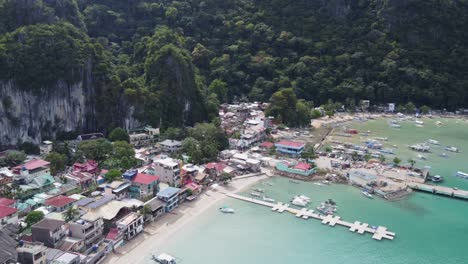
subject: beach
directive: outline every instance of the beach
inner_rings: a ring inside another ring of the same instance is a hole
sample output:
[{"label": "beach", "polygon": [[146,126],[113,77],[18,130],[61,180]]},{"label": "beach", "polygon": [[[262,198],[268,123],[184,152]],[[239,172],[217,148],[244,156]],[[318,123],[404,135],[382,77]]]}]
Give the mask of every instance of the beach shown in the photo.
[{"label": "beach", "polygon": [[142,233],[135,238],[116,250],[116,252],[109,254],[103,263],[121,264],[136,263],[141,263],[148,258],[149,254],[161,247],[167,240],[181,232],[185,226],[190,224],[194,220],[214,205],[222,200],[228,197],[224,194],[229,192],[234,193],[238,192],[254,184],[263,179],[269,178],[264,174],[246,178],[235,179],[225,186],[221,185],[216,188],[208,187],[195,201],[182,203],[177,209],[170,213],[165,214],[159,219],[147,225]]}]

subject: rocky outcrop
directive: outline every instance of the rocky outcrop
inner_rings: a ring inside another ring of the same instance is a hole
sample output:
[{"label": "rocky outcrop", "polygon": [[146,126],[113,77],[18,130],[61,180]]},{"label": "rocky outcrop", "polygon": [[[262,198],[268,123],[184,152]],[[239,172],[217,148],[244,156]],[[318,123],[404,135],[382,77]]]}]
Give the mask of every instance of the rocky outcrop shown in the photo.
[{"label": "rocky outcrop", "polygon": [[4,81],[0,82],[0,92],[2,100],[0,107],[0,144],[4,145],[27,141],[37,143],[41,142],[44,138],[54,138],[58,132],[87,131],[92,131],[95,127],[96,122],[94,111],[94,89],[91,77],[90,67],[86,67],[89,69],[84,72],[82,81],[73,84],[69,84],[63,81],[56,82],[52,87],[48,87],[37,94],[35,94],[25,89],[18,88],[14,81]]}]

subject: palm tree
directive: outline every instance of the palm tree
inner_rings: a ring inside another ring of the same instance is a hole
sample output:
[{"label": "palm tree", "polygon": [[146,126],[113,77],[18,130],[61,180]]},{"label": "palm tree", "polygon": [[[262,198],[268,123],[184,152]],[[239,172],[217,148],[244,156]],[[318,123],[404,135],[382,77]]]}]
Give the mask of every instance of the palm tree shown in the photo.
[{"label": "palm tree", "polygon": [[65,221],[68,222],[74,219],[77,214],[79,213],[77,209],[72,206],[72,207],[69,208],[65,213]]}]

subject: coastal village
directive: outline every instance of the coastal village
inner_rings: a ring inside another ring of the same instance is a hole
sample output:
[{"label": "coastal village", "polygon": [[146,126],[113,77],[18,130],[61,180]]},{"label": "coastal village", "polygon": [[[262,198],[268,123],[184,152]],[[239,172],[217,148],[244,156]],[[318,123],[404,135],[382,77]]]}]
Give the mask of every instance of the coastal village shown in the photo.
[{"label": "coastal village", "polygon": [[[365,199],[377,196],[390,200],[403,198],[414,190],[423,191],[464,199],[468,198],[468,192],[431,184],[444,180],[439,175],[430,175],[429,168],[419,168],[412,163],[401,165],[397,158],[390,162],[385,160],[385,155],[393,153],[393,149],[383,147],[387,139],[378,137],[370,131],[358,131],[346,125],[353,120],[366,120],[377,118],[375,114],[361,113],[353,115],[346,114],[312,120],[310,127],[292,129],[277,123],[271,117],[265,116],[266,104],[260,103],[223,104],[219,111],[219,128],[228,136],[228,147],[218,153],[216,158],[205,162],[190,163],[194,159],[185,152],[187,142],[182,138],[172,138],[149,126],[128,130],[128,142],[132,147],[135,163],[116,174],[94,159],[84,158],[57,172],[54,162],[44,159],[56,148],[64,144],[45,140],[40,147],[40,155],[30,155],[18,165],[0,168],[0,180],[2,184],[0,203],[0,263],[60,263],[67,264],[108,262],[131,251],[139,237],[157,235],[157,231],[177,219],[187,217],[181,209],[185,204],[206,202],[207,206],[214,203],[206,199],[219,200],[240,190],[259,180],[279,175],[299,184],[303,181],[314,181],[316,185],[349,184],[361,189]],[[307,197],[294,197],[293,204],[300,208],[290,211],[300,216],[313,217],[340,224],[340,220],[333,218],[332,202],[318,207],[318,215],[301,209],[307,204]],[[102,141],[113,145],[101,133],[79,135],[67,143],[70,153],[79,153],[79,146],[87,142]],[[281,210],[281,206],[275,205],[273,199],[266,197],[259,188],[250,193],[253,198],[263,200],[261,204]],[[423,125],[416,118],[388,113],[389,127],[399,126],[399,120],[408,119],[416,125]],[[431,144],[439,144],[433,140],[408,146],[423,159]],[[345,223],[350,227],[363,232],[376,232],[369,228]],[[459,152],[455,147],[448,147],[447,152]],[[351,142],[351,138],[362,138],[360,143]],[[226,213],[231,213],[230,208],[224,208]]]}]

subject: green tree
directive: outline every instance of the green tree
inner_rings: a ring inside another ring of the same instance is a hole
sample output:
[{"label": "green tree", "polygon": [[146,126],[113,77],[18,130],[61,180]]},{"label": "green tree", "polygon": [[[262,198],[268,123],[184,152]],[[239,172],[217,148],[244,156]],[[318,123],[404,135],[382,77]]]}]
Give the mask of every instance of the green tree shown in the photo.
[{"label": "green tree", "polygon": [[57,173],[62,172],[65,168],[68,160],[66,156],[62,154],[60,154],[56,152],[50,152],[45,159],[50,162],[50,164],[51,174],[55,176]]},{"label": "green tree", "polygon": [[415,160],[410,158],[409,160],[408,158],[408,163],[409,163],[411,168],[414,168],[414,166],[416,163],[416,161]]},{"label": "green tree", "polygon": [[88,159],[96,160],[97,162],[101,162],[105,160],[112,152],[113,148],[112,144],[108,141],[104,139],[98,139],[96,140],[91,140],[80,142],[77,147],[77,155],[78,157],[82,157]]},{"label": "green tree", "polygon": [[114,128],[109,135],[109,140],[113,142],[118,141],[129,141],[129,136],[127,132],[123,129],[119,127],[115,128]]},{"label": "green tree", "polygon": [[40,150],[39,146],[33,143],[29,142],[24,142],[20,144],[19,145],[19,149],[27,154],[32,155],[36,155],[40,154]]},{"label": "green tree", "polygon": [[104,175],[105,179],[109,182],[111,182],[113,181],[121,178],[122,174],[119,170],[115,169],[111,169]]},{"label": "green tree", "polygon": [[148,205],[144,205],[140,210],[140,214],[143,215],[146,220],[149,217],[147,216],[151,216],[153,212],[152,211],[151,207],[147,204]]},{"label": "green tree", "polygon": [[428,113],[429,115],[430,110],[431,110],[428,106],[424,105],[420,107],[420,110],[421,114],[427,115]]},{"label": "green tree", "polygon": [[182,135],[182,131],[180,128],[170,127],[164,131],[163,136],[166,139],[174,140],[178,140],[181,139]]},{"label": "green tree", "polygon": [[0,166],[9,166],[11,167],[19,165],[24,162],[25,158],[26,160],[26,155],[24,152],[20,151],[8,150],[5,155],[4,157],[0,157]]},{"label": "green tree", "polygon": [[316,119],[322,117],[322,115],[321,111],[317,109],[313,109],[311,112],[311,119]]},{"label": "green tree", "polygon": [[401,163],[401,159],[397,157],[396,156],[393,160],[393,163],[397,166]]},{"label": "green tree", "polygon": [[406,112],[410,114],[411,114],[415,113],[416,109],[415,105],[411,102],[408,102],[405,106]]},{"label": "green tree", "polygon": [[311,144],[307,144],[304,150],[301,154],[301,158],[308,159],[314,159],[315,157],[315,152],[314,148]]},{"label": "green tree", "polygon": [[219,79],[214,79],[210,84],[208,88],[208,91],[217,95],[218,100],[221,102],[227,102],[227,96],[228,88],[226,83]]},{"label": "green tree", "polygon": [[29,213],[28,214],[25,219],[25,222],[29,227],[40,221],[44,218],[44,213],[41,211],[33,211]]},{"label": "green tree", "polygon": [[226,184],[230,181],[232,180],[233,176],[231,174],[223,172],[220,177],[220,180],[225,184]]},{"label": "green tree", "polygon": [[64,214],[65,218],[65,221],[68,222],[74,220],[76,216],[80,214],[79,213],[78,209],[77,209],[72,206],[73,207],[68,208],[65,212]]}]

